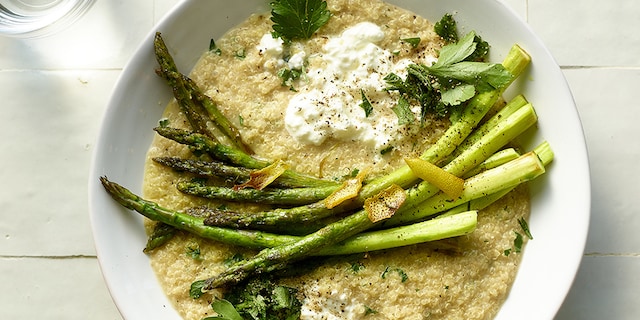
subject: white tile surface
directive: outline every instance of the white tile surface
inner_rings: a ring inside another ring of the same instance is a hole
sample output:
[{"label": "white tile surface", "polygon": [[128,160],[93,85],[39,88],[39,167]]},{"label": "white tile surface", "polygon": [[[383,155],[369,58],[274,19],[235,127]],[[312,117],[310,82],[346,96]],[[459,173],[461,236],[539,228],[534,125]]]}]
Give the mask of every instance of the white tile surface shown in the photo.
[{"label": "white tile surface", "polygon": [[2,283],[0,318],[17,320],[24,319],[53,319],[78,320],[82,319],[103,320],[111,320],[122,319],[110,299],[95,258],[75,257],[61,257],[59,258],[3,258],[0,262],[0,283]]},{"label": "white tile surface", "polygon": [[640,268],[640,259],[638,255],[630,256],[620,256],[588,255],[584,257],[575,282],[563,306],[555,319],[560,320],[587,319],[603,319],[632,320],[637,319],[640,314],[640,290],[640,279],[637,275]]},{"label": "white tile surface", "polygon": [[[0,266],[1,300],[0,319],[121,319],[109,296],[97,264],[87,215],[86,188],[89,160],[102,112],[121,69],[152,27],[178,0],[154,0],[110,1],[98,0],[89,13],[71,28],[49,38],[25,40],[0,38],[0,96],[13,98],[0,105],[4,122],[0,129],[0,165]],[[573,91],[583,123],[590,155],[592,182],[592,220],[584,258],[573,287],[556,319],[640,319],[640,284],[637,275],[640,270],[640,203],[636,182],[640,179],[636,163],[640,156],[640,148],[636,140],[640,135],[636,114],[639,106],[635,95],[640,85],[640,35],[639,2],[631,0],[598,1],[594,0],[503,0],[537,32],[561,65]]]},{"label": "white tile surface", "polygon": [[603,1],[593,0],[571,1],[543,0],[528,0],[528,21],[554,54],[560,65],[583,66],[640,66],[640,57],[637,53],[640,46],[640,33],[636,32],[640,24],[638,16],[638,2],[633,0],[617,0]]},{"label": "white tile surface", "polygon": [[[0,87],[3,96],[12,95],[11,104],[2,106],[4,125],[0,126],[0,148],[3,152],[2,163],[11,169],[0,171],[0,180],[2,184],[0,195],[0,205],[2,209],[0,255],[21,256],[93,255],[94,251],[88,215],[87,192],[86,186],[92,147],[97,137],[97,129],[111,88],[119,72],[115,71],[79,70],[53,71],[24,70],[20,71],[0,71]],[[19,91],[19,95],[11,94]]]},{"label": "white tile surface", "polygon": [[635,68],[582,68],[564,70],[566,76],[572,89],[584,128],[590,159],[592,182],[592,215],[588,239],[585,252],[596,254],[627,254],[640,252],[640,241],[630,241],[630,236],[636,234],[640,227],[640,197],[633,181],[640,181],[640,171],[634,169],[640,156],[638,141],[640,134],[640,127],[632,123],[637,121],[639,104],[635,96],[640,82],[640,70]]}]

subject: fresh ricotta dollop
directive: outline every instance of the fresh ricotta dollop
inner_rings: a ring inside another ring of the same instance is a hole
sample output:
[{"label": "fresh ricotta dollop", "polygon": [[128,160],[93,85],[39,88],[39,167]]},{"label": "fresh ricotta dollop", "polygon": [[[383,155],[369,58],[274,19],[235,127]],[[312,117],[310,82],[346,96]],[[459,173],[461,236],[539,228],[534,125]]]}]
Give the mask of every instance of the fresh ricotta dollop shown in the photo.
[{"label": "fresh ricotta dollop", "polygon": [[[309,56],[298,47],[285,61],[283,57],[283,43],[281,39],[274,39],[269,33],[263,36],[258,46],[259,54],[272,58],[268,63],[275,63],[279,68],[286,67],[293,69],[304,70],[305,59],[313,60],[301,81],[296,86],[297,93],[290,99],[284,117],[285,126],[289,134],[300,143],[310,145],[320,145],[328,139],[357,142],[369,147],[380,150],[390,145],[401,134],[396,115],[389,110],[397,103],[385,90],[386,84],[383,78],[391,72],[404,76],[406,67],[413,62],[407,59],[396,59],[393,53],[377,45],[386,37],[383,31],[378,25],[368,22],[361,22],[347,29],[338,36],[328,38],[320,53],[315,53]],[[361,106],[363,102],[363,92],[375,108],[368,117]],[[387,108],[386,112],[380,112],[380,108]]]},{"label": "fresh ricotta dollop", "polygon": [[384,39],[384,33],[380,27],[372,23],[362,22],[346,30],[339,36],[330,38],[323,47],[323,51],[316,58],[322,60],[316,64],[322,67],[311,68],[307,73],[307,85],[300,88],[298,93],[290,100],[285,115],[285,126],[290,135],[303,144],[319,145],[330,138],[340,141],[356,141],[368,146],[380,149],[389,144],[397,130],[397,120],[375,112],[367,118],[361,105],[363,91],[371,102],[386,86],[384,77],[391,72],[399,72],[407,63],[392,63],[394,54],[381,48],[376,44]]}]

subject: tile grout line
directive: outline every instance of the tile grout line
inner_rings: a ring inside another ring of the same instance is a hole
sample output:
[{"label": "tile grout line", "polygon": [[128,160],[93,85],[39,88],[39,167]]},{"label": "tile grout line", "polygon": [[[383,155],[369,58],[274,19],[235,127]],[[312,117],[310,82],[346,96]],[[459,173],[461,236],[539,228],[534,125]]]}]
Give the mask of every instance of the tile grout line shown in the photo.
[{"label": "tile grout line", "polygon": [[61,69],[53,68],[20,68],[4,69],[0,69],[0,73],[9,72],[92,72],[119,71],[117,72],[123,71],[123,67],[115,67],[111,68],[59,68]]},{"label": "tile grout line", "polygon": [[564,70],[589,70],[587,69],[594,70],[640,70],[640,66],[613,66],[615,65],[609,66],[591,66],[571,65],[561,65],[560,68]]},{"label": "tile grout line", "polygon": [[585,252],[583,256],[586,257],[610,257],[629,258],[640,258],[640,253],[613,253],[593,252]]},{"label": "tile grout line", "polygon": [[40,256],[34,255],[0,255],[0,259],[7,260],[33,259],[38,259],[61,260],[84,259],[97,259],[97,255],[44,255]]}]

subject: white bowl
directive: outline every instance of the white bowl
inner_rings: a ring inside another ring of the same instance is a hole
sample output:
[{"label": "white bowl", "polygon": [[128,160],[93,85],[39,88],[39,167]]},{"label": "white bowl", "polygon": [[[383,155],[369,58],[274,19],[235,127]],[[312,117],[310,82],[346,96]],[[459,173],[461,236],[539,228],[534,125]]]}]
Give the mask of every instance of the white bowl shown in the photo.
[{"label": "white bowl", "polygon": [[[547,174],[532,183],[532,212],[529,225],[535,239],[527,244],[515,284],[496,319],[552,319],[561,305],[572,283],[583,253],[590,215],[590,182],[586,147],[580,122],[571,93],[560,69],[541,41],[521,19],[505,5],[495,0],[448,0],[401,0],[391,2],[411,10],[435,22],[446,13],[456,13],[455,17],[463,31],[475,30],[492,45],[492,61],[499,61],[514,43],[519,43],[533,58],[529,71],[506,92],[506,96],[522,92],[535,107],[539,116],[538,129],[527,139],[532,147],[544,139],[549,142],[557,155]],[[145,155],[153,136],[152,128],[156,125],[171,94],[161,79],[154,74],[156,64],[153,54],[152,42],[154,31],[161,31],[169,46],[175,50],[175,59],[179,69],[188,71],[208,47],[210,39],[217,39],[226,31],[255,12],[268,11],[267,0],[238,1],[187,0],[180,3],[151,31],[124,70],[116,86],[106,111],[95,150],[89,184],[89,203],[96,248],[104,277],[118,309],[126,319],[180,319],[160,287],[146,257],[141,251],[146,241],[141,215],[124,209],[113,201],[102,188],[97,178],[104,175],[140,194]]]}]

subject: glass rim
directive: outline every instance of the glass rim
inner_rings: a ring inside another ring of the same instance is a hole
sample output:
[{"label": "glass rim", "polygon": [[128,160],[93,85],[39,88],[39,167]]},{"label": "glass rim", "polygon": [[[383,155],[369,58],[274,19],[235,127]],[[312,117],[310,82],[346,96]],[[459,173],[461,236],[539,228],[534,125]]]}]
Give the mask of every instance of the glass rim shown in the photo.
[{"label": "glass rim", "polygon": [[13,12],[9,10],[0,3],[0,36],[20,38],[35,38],[47,36],[58,32],[74,23],[90,9],[96,0],[78,0],[72,3],[68,3],[68,7],[48,14],[38,15],[25,15]]}]

